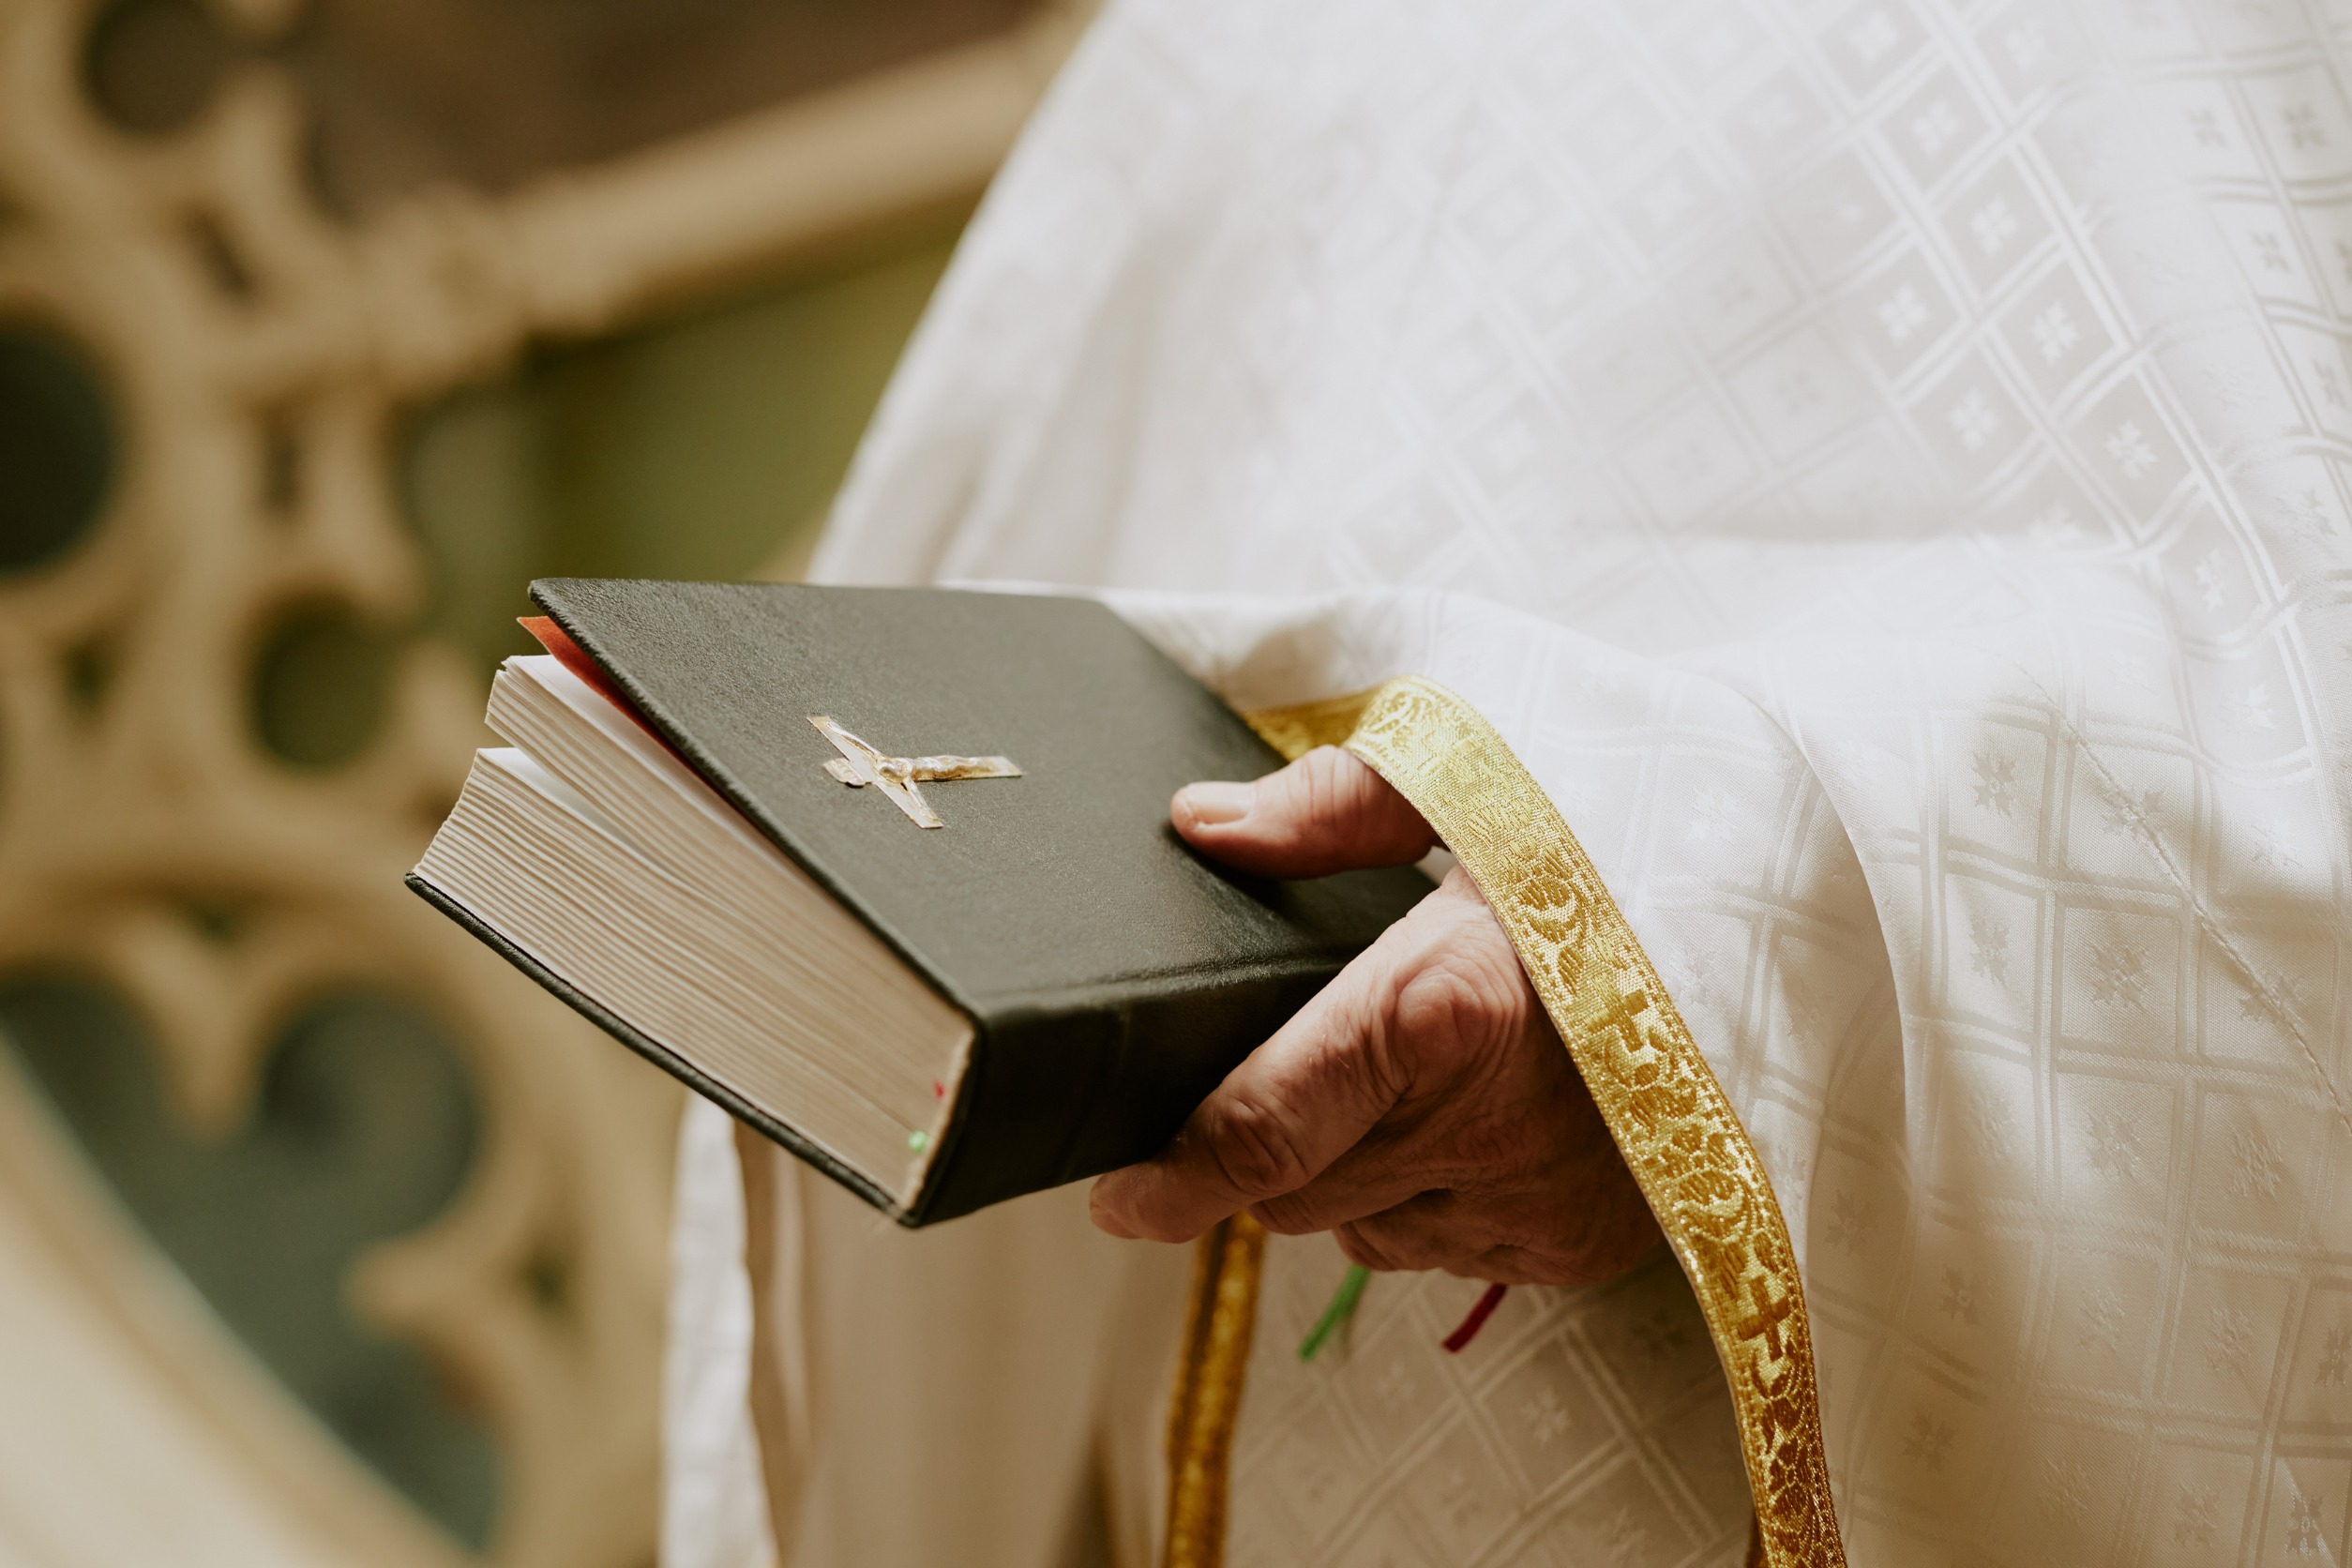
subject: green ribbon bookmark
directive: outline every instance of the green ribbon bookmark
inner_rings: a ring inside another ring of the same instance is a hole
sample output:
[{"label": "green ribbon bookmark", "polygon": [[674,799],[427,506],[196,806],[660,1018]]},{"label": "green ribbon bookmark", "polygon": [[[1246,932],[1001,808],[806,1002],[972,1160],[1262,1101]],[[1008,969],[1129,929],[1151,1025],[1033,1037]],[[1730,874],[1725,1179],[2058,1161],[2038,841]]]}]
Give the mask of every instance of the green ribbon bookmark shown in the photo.
[{"label": "green ribbon bookmark", "polygon": [[1318,1321],[1301,1344],[1297,1353],[1301,1362],[1311,1361],[1328,1338],[1351,1318],[1369,1276],[1369,1269],[1360,1265],[1351,1265]]}]

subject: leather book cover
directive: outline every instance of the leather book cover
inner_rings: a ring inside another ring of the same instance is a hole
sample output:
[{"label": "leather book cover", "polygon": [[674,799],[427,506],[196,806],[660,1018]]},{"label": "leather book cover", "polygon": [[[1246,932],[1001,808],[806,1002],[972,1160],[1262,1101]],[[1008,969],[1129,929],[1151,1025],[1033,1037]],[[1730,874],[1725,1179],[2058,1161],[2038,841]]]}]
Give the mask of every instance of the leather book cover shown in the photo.
[{"label": "leather book cover", "polygon": [[[972,1063],[925,1193],[901,1222],[925,1224],[1151,1156],[1225,1074],[1431,886],[1411,867],[1287,882],[1235,874],[1194,854],[1167,822],[1169,798],[1186,781],[1261,776],[1282,760],[1219,700],[1097,602],[1071,597],[935,590],[554,579],[534,582],[531,595],[678,754],[976,1025]],[[943,827],[923,829],[875,787],[848,788],[826,770],[840,754],[809,719],[823,715],[887,756],[1005,755],[1021,776],[921,784]],[[583,1005],[588,1016],[674,1072],[679,1064]]]}]

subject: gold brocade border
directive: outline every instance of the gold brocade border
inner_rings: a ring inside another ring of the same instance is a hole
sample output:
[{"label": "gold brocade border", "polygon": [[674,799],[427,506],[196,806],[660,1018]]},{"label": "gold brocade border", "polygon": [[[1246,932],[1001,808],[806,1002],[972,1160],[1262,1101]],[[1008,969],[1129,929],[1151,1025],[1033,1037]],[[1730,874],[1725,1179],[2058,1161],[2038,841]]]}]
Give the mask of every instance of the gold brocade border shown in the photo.
[{"label": "gold brocade border", "polygon": [[1296,761],[1319,746],[1343,746],[1353,733],[1366,709],[1385,687],[1319,701],[1280,708],[1248,711],[1242,716],[1254,731],[1288,761]]},{"label": "gold brocade border", "polygon": [[1217,1224],[1198,1244],[1177,1385],[1170,1407],[1167,1437],[1169,1485],[1165,1568],[1218,1568],[1223,1561],[1230,1448],[1253,1334],[1266,1232],[1251,1216],[1243,1213]]},{"label": "gold brocade border", "polygon": [[[1435,682],[1410,677],[1350,697],[1244,716],[1267,742],[1293,761],[1318,745],[1345,744],[1421,809],[1500,918],[1692,1284],[1727,1374],[1756,1513],[1747,1561],[1775,1568],[1841,1568],[1844,1561],[1831,1495],[1806,1308],[1785,1221],[1756,1153],[1628,924],[1570,829],[1499,733],[1468,703]],[[1239,1250],[1225,1225],[1202,1239],[1176,1402],[1171,1414],[1168,1568],[1210,1568],[1221,1560],[1229,1453],[1256,1295],[1263,1234]]]},{"label": "gold brocade border", "polygon": [[[1844,1559],[1831,1495],[1806,1306],[1787,1225],[1756,1151],[1616,902],[1549,798],[1500,735],[1470,704],[1437,683],[1415,677],[1387,683],[1365,700],[1344,744],[1416,806],[1479,887],[1506,930],[1691,1282],[1726,1369],[1742,1441],[1764,1562],[1775,1568],[1842,1568]],[[1335,703],[1312,709],[1328,725]]]}]

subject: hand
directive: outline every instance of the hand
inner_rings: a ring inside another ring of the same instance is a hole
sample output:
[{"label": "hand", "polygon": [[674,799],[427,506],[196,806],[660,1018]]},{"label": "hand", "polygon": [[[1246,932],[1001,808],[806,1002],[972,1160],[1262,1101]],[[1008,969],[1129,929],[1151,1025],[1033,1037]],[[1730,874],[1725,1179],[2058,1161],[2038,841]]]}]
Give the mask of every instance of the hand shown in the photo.
[{"label": "hand", "polygon": [[[1653,1218],[1500,925],[1469,877],[1458,868],[1225,1079],[1158,1157],[1100,1177],[1092,1194],[1094,1223],[1113,1235],[1183,1242],[1244,1207],[1271,1230],[1293,1235],[1332,1229],[1350,1260],[1377,1270],[1430,1269],[1501,1283],[1580,1284],[1627,1272],[1660,1236]],[[1198,783],[1177,792],[1172,824],[1196,850],[1244,871],[1296,879],[1417,861],[1437,838],[1412,806],[1352,754],[1323,747],[1255,784]]]}]

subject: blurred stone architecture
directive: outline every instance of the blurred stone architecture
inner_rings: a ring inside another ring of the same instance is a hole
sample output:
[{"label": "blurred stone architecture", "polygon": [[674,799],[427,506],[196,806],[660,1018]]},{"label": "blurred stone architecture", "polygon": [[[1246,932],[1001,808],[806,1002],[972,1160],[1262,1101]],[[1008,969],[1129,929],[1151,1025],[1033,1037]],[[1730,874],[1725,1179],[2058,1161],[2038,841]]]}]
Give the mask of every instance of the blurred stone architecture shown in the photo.
[{"label": "blurred stone architecture", "polygon": [[1080,0],[0,0],[0,1565],[643,1565],[653,1560],[656,1410],[672,1093],[415,900],[399,883],[462,776],[491,661],[513,647],[522,581],[550,571],[718,577],[792,572],[957,226],[1077,31]]}]

